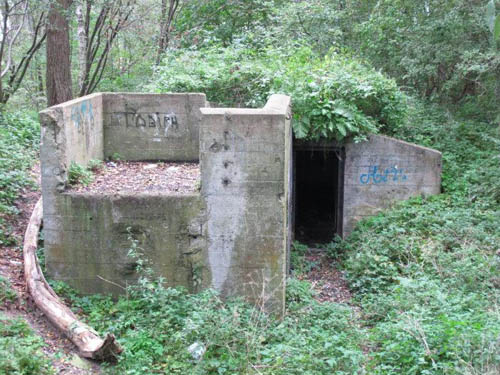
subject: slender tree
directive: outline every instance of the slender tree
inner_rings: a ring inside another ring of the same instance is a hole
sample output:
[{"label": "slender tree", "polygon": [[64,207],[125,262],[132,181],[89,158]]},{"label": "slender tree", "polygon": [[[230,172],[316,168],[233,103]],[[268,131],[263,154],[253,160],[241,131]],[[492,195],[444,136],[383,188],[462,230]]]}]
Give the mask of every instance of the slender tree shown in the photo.
[{"label": "slender tree", "polygon": [[47,32],[46,57],[47,62],[46,79],[47,101],[50,106],[72,99],[72,87],[70,55],[68,12],[73,0],[56,0],[50,4],[48,19]]},{"label": "slender tree", "polygon": [[[28,0],[21,0],[17,1],[3,0],[0,7],[0,103],[5,104],[20,86],[26,74],[28,68],[36,53],[42,45],[46,37],[44,25],[45,21],[45,12],[41,12],[38,16],[34,16],[30,8],[30,4]],[[28,36],[29,45],[19,53],[20,40]],[[17,54],[14,52],[17,46]],[[16,59],[15,55],[20,56]]]},{"label": "slender tree", "polygon": [[[167,48],[169,43],[171,29],[174,18],[179,5],[179,0],[162,0],[160,20],[160,29],[158,41],[158,47],[156,61],[157,66],[161,59],[162,55]],[[167,2],[168,4],[168,11],[167,8]]]},{"label": "slender tree", "polygon": [[[100,4],[94,0],[80,0],[77,4],[76,11],[78,28],[77,32],[79,45],[78,55],[79,61],[79,74],[78,78],[79,90],[78,95],[81,96],[89,94],[93,92],[101,80],[107,64],[112,47],[119,33],[127,24],[127,22],[134,8],[135,0],[127,0],[105,1]],[[93,23],[92,17],[94,13],[97,17]]]}]

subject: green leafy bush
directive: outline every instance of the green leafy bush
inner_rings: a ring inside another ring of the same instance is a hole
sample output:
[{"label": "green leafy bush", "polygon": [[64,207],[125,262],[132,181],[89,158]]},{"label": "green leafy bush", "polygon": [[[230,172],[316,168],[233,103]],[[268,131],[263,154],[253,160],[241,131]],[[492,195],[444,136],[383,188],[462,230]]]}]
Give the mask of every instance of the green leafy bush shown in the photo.
[{"label": "green leafy bush", "polygon": [[87,167],[87,169],[92,172],[97,172],[101,170],[105,167],[103,161],[98,159],[92,159],[88,162]]},{"label": "green leafy bush", "polygon": [[39,124],[33,117],[24,113],[16,113],[0,112],[0,245],[5,244],[10,244],[14,241],[10,236],[10,229],[7,224],[6,217],[13,214],[18,213],[14,203],[22,190],[28,186],[33,185],[33,181],[28,174],[28,169],[33,165],[38,150],[40,129]]},{"label": "green leafy bush", "polygon": [[152,82],[146,89],[158,92],[205,92],[209,100],[223,106],[243,106],[258,107],[263,106],[272,93],[283,93],[291,95],[293,104],[293,126],[296,137],[314,139],[323,138],[341,140],[350,136],[362,138],[367,134],[382,131],[388,133],[395,132],[404,118],[406,109],[405,98],[394,82],[353,57],[334,52],[322,57],[305,47],[257,51],[234,47],[224,48],[208,48],[204,50],[172,52],[158,69]]},{"label": "green leafy bush", "polygon": [[54,374],[53,369],[41,349],[45,345],[40,337],[36,336],[26,322],[20,318],[12,319],[6,317],[0,314],[0,373],[12,375],[45,375]]},{"label": "green leafy bush", "polygon": [[[158,372],[172,374],[272,374],[325,373],[350,374],[358,372],[362,364],[361,330],[351,323],[354,313],[350,307],[332,303],[322,304],[314,300],[310,283],[291,279],[287,287],[287,313],[282,320],[275,319],[238,299],[223,302],[213,290],[207,290],[197,294],[188,294],[185,290],[162,287],[162,281],[149,277],[142,277],[137,285],[128,288],[127,295],[114,302],[109,298],[98,296],[80,297],[59,283],[55,286],[57,293],[63,293],[72,299],[74,307],[85,313],[91,325],[100,331],[114,333],[125,350],[116,365],[107,367],[105,373],[137,374]],[[195,359],[187,349],[193,344],[202,349],[201,359]]]},{"label": "green leafy bush", "polygon": [[305,257],[308,247],[307,245],[299,243],[298,241],[294,241],[291,246],[290,255],[290,259],[291,267],[292,271],[296,274],[300,274],[304,273],[307,269],[307,263]]},{"label": "green leafy bush", "polygon": [[365,21],[359,23],[352,28],[358,36],[359,49],[376,66],[398,80],[401,85],[416,91],[427,98],[434,98],[446,103],[468,103],[468,109],[481,118],[494,119],[498,114],[498,78],[500,74],[500,54],[498,54],[498,42],[493,40],[492,29],[488,30],[488,24],[495,21],[495,5],[500,10],[498,0],[474,2],[466,0],[457,0],[444,2],[440,0],[428,0],[424,6],[421,2],[410,0],[382,0],[375,3]]},{"label": "green leafy bush", "polygon": [[175,31],[178,37],[178,41],[181,46],[185,48],[191,48],[197,45],[202,45],[219,44],[227,46],[243,34],[250,32],[254,29],[261,25],[269,24],[271,15],[273,10],[273,3],[278,3],[283,0],[260,1],[254,0],[233,0],[229,2],[225,0],[200,0],[196,2],[186,2],[175,20]]},{"label": "green leafy bush", "polygon": [[10,282],[6,279],[4,277],[0,276],[0,306],[1,306],[6,302],[13,302],[17,297],[16,293],[11,289],[11,287]]},{"label": "green leafy bush", "polygon": [[409,122],[399,133],[406,139],[439,149],[443,152],[443,182],[444,194],[427,198],[418,197],[397,205],[384,213],[361,222],[348,239],[341,244],[345,252],[342,263],[351,287],[363,309],[365,324],[371,327],[369,342],[371,357],[367,367],[372,374],[496,374],[500,369],[499,347],[500,323],[498,309],[490,308],[500,302],[499,285],[500,258],[497,253],[500,240],[500,211],[498,201],[498,163],[499,147],[498,128],[491,124],[454,119],[450,115],[431,107],[414,103]]},{"label": "green leafy bush", "polygon": [[94,175],[90,169],[79,164],[75,162],[71,162],[70,166],[68,170],[68,184],[73,185],[81,184],[85,186],[90,184],[93,180]]}]

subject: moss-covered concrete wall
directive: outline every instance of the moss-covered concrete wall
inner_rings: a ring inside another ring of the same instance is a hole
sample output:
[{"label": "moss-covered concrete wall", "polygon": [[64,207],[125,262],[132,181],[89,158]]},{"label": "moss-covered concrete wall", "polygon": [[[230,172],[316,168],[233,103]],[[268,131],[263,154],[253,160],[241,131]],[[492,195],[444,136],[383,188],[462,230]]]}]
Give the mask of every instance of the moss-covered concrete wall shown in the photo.
[{"label": "moss-covered concrete wall", "polygon": [[57,214],[57,206],[55,200],[58,194],[65,190],[68,179],[68,171],[72,161],[83,165],[87,164],[90,159],[103,159],[103,131],[102,94],[94,94],[55,106],[40,113],[40,121],[42,125],[40,154],[42,178],[41,177],[43,199],[44,221],[50,220],[51,215]]},{"label": "moss-covered concrete wall", "polygon": [[[155,95],[133,94],[95,94],[52,107],[40,113],[42,128],[41,146],[42,186],[46,259],[47,270],[51,277],[64,281],[85,293],[106,292],[123,292],[120,287],[137,278],[133,259],[126,255],[133,244],[128,238],[129,234],[138,240],[144,259],[150,260],[152,268],[165,279],[167,285],[182,285],[193,291],[202,287],[207,274],[203,269],[205,252],[204,231],[205,212],[204,203],[199,194],[185,195],[150,194],[120,195],[77,194],[67,192],[69,166],[73,161],[84,166],[92,159],[102,159],[115,153],[132,160],[198,160],[200,106],[205,105],[205,96],[201,94],[177,94]],[[112,121],[121,121],[125,110],[125,119],[136,118],[133,126],[118,126]],[[156,123],[142,123],[149,115],[156,116]],[[157,131],[162,131],[159,143],[154,140]]]},{"label": "moss-covered concrete wall", "polygon": [[145,194],[108,196],[76,193],[64,193],[57,196],[56,204],[58,213],[45,220],[44,230],[45,238],[47,271],[53,278],[64,281],[84,293],[123,293],[122,287],[137,279],[137,259],[130,256],[129,251],[134,248],[133,240],[138,241],[136,251],[142,260],[147,260],[146,265],[165,278],[166,285],[173,286],[181,285],[194,292],[202,287],[201,274],[205,260],[204,226],[205,212],[203,201],[198,194],[181,196],[174,196]]},{"label": "moss-covered concrete wall", "polygon": [[[292,134],[290,124],[290,97],[274,94],[263,109],[207,108],[204,94],[94,94],[41,111],[42,133],[41,156],[45,243],[47,268],[51,277],[63,280],[85,293],[106,292],[120,293],[125,285],[137,278],[134,260],[126,255],[132,244],[129,236],[137,240],[144,257],[158,274],[164,277],[167,285],[182,285],[193,291],[206,287],[216,288],[223,296],[243,296],[269,311],[284,312],[287,259],[290,245],[292,172],[291,165]],[[358,220],[375,213],[394,202],[420,194],[437,194],[440,190],[441,156],[439,152],[386,137],[372,135],[366,142],[338,145],[345,148],[343,198],[343,234],[349,234]],[[116,154],[126,160],[201,161],[201,190],[199,194],[179,195],[157,194],[108,194],[70,193],[66,190],[68,169],[72,161],[85,165],[90,159],[102,159]]]},{"label": "moss-covered concrete wall", "polygon": [[105,157],[111,157],[116,154],[125,160],[158,160],[181,161],[199,161],[199,130],[201,115],[199,108],[207,106],[205,95],[193,93],[185,94],[167,94],[103,93],[104,128],[104,151]]}]

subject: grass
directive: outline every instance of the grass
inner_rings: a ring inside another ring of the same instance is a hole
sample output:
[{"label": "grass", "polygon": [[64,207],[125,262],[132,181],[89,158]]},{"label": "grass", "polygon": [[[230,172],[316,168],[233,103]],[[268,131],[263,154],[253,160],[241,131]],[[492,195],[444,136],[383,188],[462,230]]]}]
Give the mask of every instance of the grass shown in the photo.
[{"label": "grass", "polygon": [[[32,116],[20,113],[14,113],[0,112],[0,245],[13,245],[15,241],[11,234],[11,228],[8,221],[9,217],[18,213],[14,203],[23,189],[34,184],[28,174],[28,171],[34,163],[38,151],[39,135],[39,124]],[[54,373],[49,361],[45,358],[42,348],[44,344],[41,338],[37,336],[23,319],[6,317],[0,310],[0,374],[17,375],[48,375]],[[15,301],[17,295],[11,288],[9,281],[3,277],[0,277],[0,307]]]},{"label": "grass", "polygon": [[13,302],[17,299],[17,295],[11,288],[10,282],[5,278],[1,276],[0,277],[0,307],[5,304],[9,302]]},{"label": "grass", "polygon": [[80,184],[86,186],[90,184],[93,180],[94,176],[91,170],[75,162],[71,162],[70,166],[68,170],[68,183],[71,185],[76,185]]},{"label": "grass", "polygon": [[[164,288],[157,282],[143,278],[138,287],[129,288],[128,298],[122,297],[116,302],[103,296],[79,297],[66,288],[56,287],[57,291],[71,297],[75,308],[86,314],[90,323],[101,332],[113,332],[125,349],[117,365],[107,367],[105,372],[111,374],[140,374],[144,373],[189,374],[287,374],[318,373],[353,374],[362,362],[361,330],[352,322],[354,313],[349,306],[334,304],[321,304],[314,300],[311,284],[291,279],[287,289],[287,314],[282,321],[271,318],[260,311],[239,300],[222,302],[216,293],[210,290],[191,295],[180,289]],[[201,360],[196,360],[187,349],[195,343],[204,353]]]},{"label": "grass", "polygon": [[0,374],[17,375],[44,375],[55,374],[49,360],[45,358],[42,348],[44,344],[41,338],[37,336],[24,320],[20,318],[16,318],[12,319],[2,315],[0,311]]}]

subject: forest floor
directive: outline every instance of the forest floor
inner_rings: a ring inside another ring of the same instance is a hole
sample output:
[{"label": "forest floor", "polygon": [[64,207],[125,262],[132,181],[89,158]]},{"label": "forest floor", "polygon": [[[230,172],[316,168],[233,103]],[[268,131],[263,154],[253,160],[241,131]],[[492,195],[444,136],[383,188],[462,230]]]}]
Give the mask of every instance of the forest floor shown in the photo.
[{"label": "forest floor", "polygon": [[122,193],[135,194],[139,193],[164,194],[187,194],[196,192],[200,185],[200,170],[199,163],[158,162],[160,163],[142,162],[109,161],[104,163],[94,173],[93,181],[86,185],[80,184],[70,187],[70,191],[80,193],[103,194]]},{"label": "forest floor", "polygon": [[[25,231],[33,209],[41,194],[38,189],[25,189],[15,203],[19,213],[8,218],[13,230],[12,235],[15,240],[16,246],[0,246],[0,275],[9,280],[11,287],[18,296],[13,302],[6,301],[0,308],[0,312],[10,318],[22,318],[30,325],[37,335],[41,337],[45,344],[43,348],[44,355],[49,359],[57,374],[76,375],[97,374],[101,372],[98,364],[79,357],[77,348],[52,325],[38,308],[34,304],[26,288],[24,277],[24,268],[22,246]],[[37,164],[32,171],[33,178],[39,182],[40,170]]]},{"label": "forest floor", "polygon": [[[79,357],[77,348],[49,322],[40,310],[36,308],[25,286],[22,246],[25,231],[33,209],[41,194],[38,188],[23,190],[16,202],[16,207],[19,213],[10,217],[9,220],[16,246],[0,246],[0,275],[9,280],[11,287],[18,295],[14,302],[7,302],[0,306],[0,312],[10,318],[21,318],[25,320],[45,344],[43,351],[45,355],[50,361],[57,374],[77,375],[98,374],[102,371],[97,363]],[[303,261],[307,268],[306,272],[297,275],[297,279],[310,281],[318,302],[350,303],[352,296],[343,273],[331,261],[322,249],[310,247],[304,257]],[[187,182],[177,184],[179,190],[183,193],[190,190],[199,176],[197,165],[182,165],[180,170],[170,171],[171,166],[167,165],[151,168],[145,168],[146,164],[132,163],[118,163],[110,166],[106,166],[106,170],[97,174],[95,182],[91,186],[85,187],[78,186],[72,189],[81,192],[102,192],[102,180],[123,181],[128,174],[137,169],[153,177],[159,174],[169,173],[177,175],[175,181],[179,182],[182,176],[187,177]],[[40,168],[37,164],[33,169],[31,175],[40,187]]]},{"label": "forest floor", "polygon": [[351,303],[352,295],[344,275],[336,266],[328,256],[324,250],[310,247],[305,256],[305,261],[309,266],[308,272],[297,276],[298,279],[310,281],[313,289],[316,293],[315,298],[320,302]]}]

